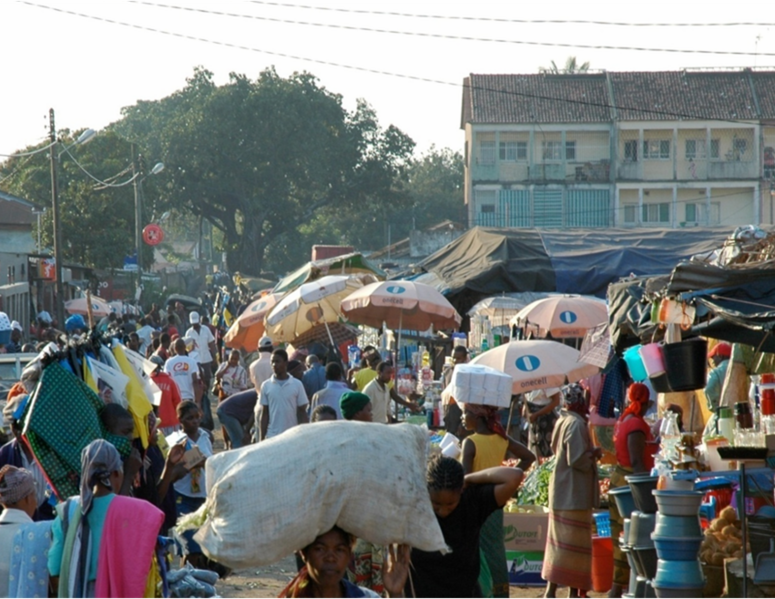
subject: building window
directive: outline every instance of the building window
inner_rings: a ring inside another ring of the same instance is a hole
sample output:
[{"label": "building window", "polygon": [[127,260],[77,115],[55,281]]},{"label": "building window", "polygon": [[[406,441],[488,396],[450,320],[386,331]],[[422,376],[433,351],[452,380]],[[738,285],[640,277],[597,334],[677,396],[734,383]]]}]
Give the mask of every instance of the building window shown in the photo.
[{"label": "building window", "polygon": [[644,140],[643,145],[643,151],[644,159],[670,159],[670,140]]},{"label": "building window", "polygon": [[732,156],[732,160],[741,160],[745,159],[745,155],[747,150],[747,139],[733,139]]},{"label": "building window", "polygon": [[[694,203],[687,203],[685,206],[685,221],[688,223],[694,223],[705,224],[707,211],[707,206],[705,202],[698,202]],[[707,220],[708,224],[713,225],[720,223],[720,202],[711,202],[710,207],[710,218]]]},{"label": "building window", "polygon": [[487,214],[494,214],[495,212],[495,205],[493,204],[485,204],[481,205],[481,212]]},{"label": "building window", "polygon": [[504,142],[500,142],[499,149],[499,159],[502,161],[523,161],[527,159],[527,142],[508,141]]},{"label": "building window", "polygon": [[576,161],[576,141],[566,141],[565,146],[565,157],[566,161]]},{"label": "building window", "polygon": [[495,141],[480,141],[480,149],[479,164],[494,164],[496,157],[496,150]]},{"label": "building window", "polygon": [[632,140],[624,142],[624,160],[627,161],[633,162],[637,161],[638,157],[638,153],[637,148],[638,144],[637,140]]},{"label": "building window", "polygon": [[642,207],[642,223],[670,223],[670,203],[659,203],[657,204],[644,204]]},{"label": "building window", "polygon": [[718,159],[720,155],[720,139],[712,139],[710,146],[710,158],[714,159]]},{"label": "building window", "polygon": [[562,160],[562,145],[560,141],[544,141],[542,145],[542,154],[543,160],[550,161],[558,161]]},{"label": "building window", "polygon": [[685,156],[686,160],[706,159],[706,139],[687,139],[685,142]]},{"label": "building window", "polygon": [[637,204],[628,204],[623,206],[624,223],[629,224],[635,224],[637,221]]}]

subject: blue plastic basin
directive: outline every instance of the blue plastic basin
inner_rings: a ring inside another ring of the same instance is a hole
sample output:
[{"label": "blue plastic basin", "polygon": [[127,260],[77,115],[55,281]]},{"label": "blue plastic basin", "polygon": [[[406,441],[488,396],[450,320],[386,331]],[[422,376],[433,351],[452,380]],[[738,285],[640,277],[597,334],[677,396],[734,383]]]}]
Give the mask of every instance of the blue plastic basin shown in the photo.
[{"label": "blue plastic basin", "polygon": [[663,560],[672,561],[690,561],[697,560],[703,536],[695,537],[682,538],[676,537],[666,537],[654,534],[653,533],[652,537],[658,558]]},{"label": "blue plastic basin", "polygon": [[661,588],[683,589],[690,588],[702,588],[705,583],[700,562],[696,559],[689,561],[672,561],[659,559],[657,565],[657,571],[653,581],[654,589]]}]

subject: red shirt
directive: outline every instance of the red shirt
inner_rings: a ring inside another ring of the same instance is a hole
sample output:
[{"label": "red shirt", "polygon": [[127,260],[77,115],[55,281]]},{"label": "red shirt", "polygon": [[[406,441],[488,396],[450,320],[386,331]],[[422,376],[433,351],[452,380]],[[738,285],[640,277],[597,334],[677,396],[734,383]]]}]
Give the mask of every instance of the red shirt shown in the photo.
[{"label": "red shirt", "polygon": [[[629,434],[635,432],[642,432],[645,434],[647,443],[653,440],[650,428],[643,418],[632,416],[616,424],[615,436],[614,440],[617,459],[620,465],[624,467],[631,468],[632,466],[627,442]],[[654,465],[653,453],[655,448],[647,445],[643,457],[645,467],[649,472]]]},{"label": "red shirt", "polygon": [[177,384],[170,375],[162,371],[152,374],[152,381],[162,390],[162,397],[160,402],[158,415],[161,421],[160,426],[165,427],[177,426],[179,422],[176,411],[177,406],[181,401],[181,395]]}]

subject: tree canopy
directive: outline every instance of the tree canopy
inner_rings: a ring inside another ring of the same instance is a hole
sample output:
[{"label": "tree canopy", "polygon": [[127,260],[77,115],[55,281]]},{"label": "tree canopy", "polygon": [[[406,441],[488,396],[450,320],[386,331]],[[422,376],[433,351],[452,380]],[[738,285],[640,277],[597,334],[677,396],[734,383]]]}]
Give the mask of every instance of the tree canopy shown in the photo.
[{"label": "tree canopy", "polygon": [[272,69],[264,70],[254,82],[243,75],[231,74],[229,83],[216,87],[210,72],[198,68],[183,89],[159,101],[141,102],[123,110],[123,119],[113,125],[118,133],[135,141],[152,154],[164,156],[166,184],[162,190],[162,201],[171,208],[187,209],[206,219],[222,232],[230,270],[258,274],[266,260],[292,241],[300,228],[330,210],[351,215],[371,210],[378,214],[381,205],[403,205],[407,200],[399,187],[415,143],[395,127],[380,128],[374,110],[362,100],[351,113],[342,106],[342,98],[320,86],[314,75],[298,72],[284,79]]},{"label": "tree canopy", "polygon": [[578,63],[576,56],[569,56],[566,60],[564,67],[559,67],[552,59],[550,67],[541,67],[538,72],[554,74],[566,74],[587,73],[590,67],[590,62]]}]

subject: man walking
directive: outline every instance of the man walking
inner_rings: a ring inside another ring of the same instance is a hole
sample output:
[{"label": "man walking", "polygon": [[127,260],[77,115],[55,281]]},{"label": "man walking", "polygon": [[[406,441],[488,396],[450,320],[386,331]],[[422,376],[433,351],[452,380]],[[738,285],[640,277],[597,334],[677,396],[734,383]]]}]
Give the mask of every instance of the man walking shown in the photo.
[{"label": "man walking", "polygon": [[305,390],[301,381],[289,375],[287,371],[288,357],[287,352],[282,349],[277,349],[272,353],[271,362],[273,375],[261,385],[258,405],[259,409],[259,442],[281,434],[296,425],[308,422],[306,410],[308,404]]},{"label": "man walking", "polygon": [[185,336],[193,340],[195,344],[195,350],[197,353],[197,361],[201,369],[202,377],[205,393],[209,391],[213,373],[213,357],[216,352],[215,339],[208,326],[202,326],[200,316],[198,312],[192,311],[188,317],[192,326],[187,330]]},{"label": "man walking", "polygon": [[310,413],[317,407],[321,405],[326,405],[334,409],[337,414],[337,419],[342,419],[342,415],[340,407],[340,398],[351,389],[348,384],[342,380],[343,374],[340,364],[336,362],[329,362],[325,368],[325,372],[326,384],[324,388],[313,395],[310,407]]}]

